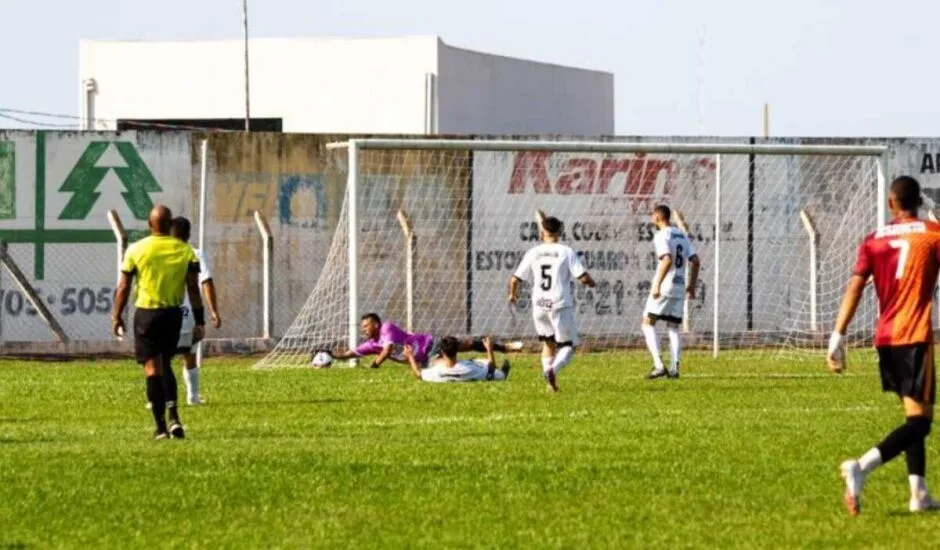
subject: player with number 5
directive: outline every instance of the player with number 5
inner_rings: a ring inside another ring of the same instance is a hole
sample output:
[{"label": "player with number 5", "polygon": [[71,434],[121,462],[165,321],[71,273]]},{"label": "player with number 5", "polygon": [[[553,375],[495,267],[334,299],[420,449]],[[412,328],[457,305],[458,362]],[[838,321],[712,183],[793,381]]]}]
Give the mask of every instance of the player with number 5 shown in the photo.
[{"label": "player with number 5", "polygon": [[859,249],[856,264],[842,303],[830,341],[827,360],[831,370],[839,374],[845,370],[845,334],[861,299],[869,278],[873,279],[880,310],[874,340],[877,350],[883,391],[896,394],[901,399],[906,421],[859,458],[843,462],[839,470],[846,484],[844,499],[849,514],[855,515],[860,512],[860,495],[867,476],[879,466],[905,453],[910,489],[909,511],[916,512],[938,508],[928,491],[925,479],[926,462],[925,439],[931,430],[935,392],[933,337],[933,297],[940,267],[940,224],[918,219],[917,212],[922,203],[920,185],[914,177],[902,176],[892,182],[887,201],[893,220],[865,238]]},{"label": "player with number 5", "polygon": [[509,301],[513,305],[517,299],[520,280],[529,280],[533,281],[532,302],[533,319],[538,337],[543,344],[541,357],[544,380],[552,391],[558,392],[557,373],[570,362],[578,342],[577,326],[575,320],[571,288],[572,278],[589,287],[595,287],[595,282],[586,271],[578,255],[569,247],[559,242],[562,231],[562,222],[555,217],[546,217],[541,222],[541,235],[542,243],[530,249],[525,255],[510,280]]}]

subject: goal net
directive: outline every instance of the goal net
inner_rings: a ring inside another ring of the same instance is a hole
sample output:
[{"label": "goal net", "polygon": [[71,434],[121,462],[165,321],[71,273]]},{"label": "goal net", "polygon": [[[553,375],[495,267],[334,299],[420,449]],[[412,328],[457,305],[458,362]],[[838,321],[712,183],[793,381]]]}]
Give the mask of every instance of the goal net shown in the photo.
[{"label": "goal net", "polygon": [[[563,220],[563,241],[575,249],[598,284],[593,290],[575,283],[575,309],[583,347],[591,350],[641,347],[640,319],[657,265],[650,215],[655,204],[667,204],[677,213],[673,221],[687,230],[703,265],[694,297],[686,302],[686,344],[714,349],[752,349],[794,356],[824,349],[862,236],[878,226],[884,187],[879,147],[729,144],[416,140],[351,141],[334,150],[348,169],[346,199],[331,247],[323,255],[324,268],[305,305],[273,351],[255,367],[307,366],[315,349],[344,349],[356,341],[360,315],[371,312],[417,332],[521,338],[535,345],[528,285],[523,285],[522,297],[512,309],[507,302],[508,280],[526,250],[539,242],[536,209]],[[852,326],[851,343],[861,345],[870,342],[877,306],[868,292]]]}]

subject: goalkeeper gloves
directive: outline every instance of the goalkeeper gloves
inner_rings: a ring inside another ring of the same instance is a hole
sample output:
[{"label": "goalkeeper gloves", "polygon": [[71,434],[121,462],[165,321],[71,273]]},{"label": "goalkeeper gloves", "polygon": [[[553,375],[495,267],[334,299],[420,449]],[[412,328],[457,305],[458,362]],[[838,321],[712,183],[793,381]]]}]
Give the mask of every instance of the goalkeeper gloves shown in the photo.
[{"label": "goalkeeper gloves", "polygon": [[827,362],[830,368],[833,372],[840,373],[844,370],[845,366],[846,351],[845,346],[845,336],[834,330],[830,338],[827,356]]}]

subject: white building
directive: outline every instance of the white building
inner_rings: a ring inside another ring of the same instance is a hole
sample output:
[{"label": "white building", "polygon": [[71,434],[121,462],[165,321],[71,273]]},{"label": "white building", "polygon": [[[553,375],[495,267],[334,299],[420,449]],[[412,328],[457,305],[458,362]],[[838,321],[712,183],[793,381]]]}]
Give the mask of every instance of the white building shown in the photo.
[{"label": "white building", "polygon": [[[481,53],[447,46],[437,36],[388,39],[251,39],[249,45],[251,120],[264,119],[285,132],[325,133],[458,134],[523,134],[614,135],[614,87],[613,74]],[[97,120],[87,128],[115,130],[115,121],[166,121],[227,120],[236,125],[245,115],[244,44],[241,40],[181,42],[82,41],[80,47],[80,112],[83,118]]]}]

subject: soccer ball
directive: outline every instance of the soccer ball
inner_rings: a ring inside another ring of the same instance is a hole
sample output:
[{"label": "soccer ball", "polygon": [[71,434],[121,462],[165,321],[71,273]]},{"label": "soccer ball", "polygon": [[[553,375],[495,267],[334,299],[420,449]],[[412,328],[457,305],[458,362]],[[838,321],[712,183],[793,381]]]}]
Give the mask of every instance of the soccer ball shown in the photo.
[{"label": "soccer ball", "polygon": [[330,352],[325,350],[321,350],[314,352],[311,363],[314,368],[330,368],[333,358]]}]

